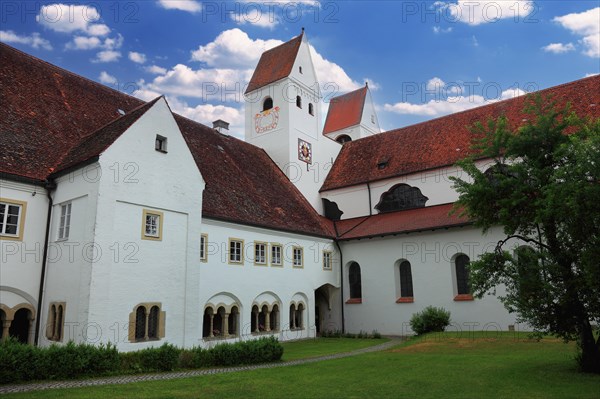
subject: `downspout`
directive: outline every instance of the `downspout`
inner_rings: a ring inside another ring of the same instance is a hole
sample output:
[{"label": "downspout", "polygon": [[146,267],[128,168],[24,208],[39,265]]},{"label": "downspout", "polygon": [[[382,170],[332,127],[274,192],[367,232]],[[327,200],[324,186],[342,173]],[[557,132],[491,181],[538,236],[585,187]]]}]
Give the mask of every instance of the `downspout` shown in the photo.
[{"label": "downspout", "polygon": [[369,216],[372,216],[372,206],[371,191],[370,182],[367,182],[368,193],[369,199],[368,197],[369,207]]},{"label": "downspout", "polygon": [[343,274],[344,276],[343,268],[344,270],[343,263],[343,256],[342,251],[337,238],[339,235],[337,228],[335,220],[333,223],[336,235],[335,243],[338,249],[340,256],[340,288],[341,310],[341,321],[342,333],[345,333],[345,323],[344,304],[345,306],[344,297],[344,281]]},{"label": "downspout", "polygon": [[45,280],[47,265],[47,257],[50,229],[51,218],[53,205],[53,199],[50,193],[57,187],[53,179],[47,179],[44,184],[48,200],[48,205],[46,226],[45,239],[44,243],[42,265],[39,288],[38,299],[38,307],[36,317],[35,333],[34,344],[37,346],[39,342],[43,297]]}]

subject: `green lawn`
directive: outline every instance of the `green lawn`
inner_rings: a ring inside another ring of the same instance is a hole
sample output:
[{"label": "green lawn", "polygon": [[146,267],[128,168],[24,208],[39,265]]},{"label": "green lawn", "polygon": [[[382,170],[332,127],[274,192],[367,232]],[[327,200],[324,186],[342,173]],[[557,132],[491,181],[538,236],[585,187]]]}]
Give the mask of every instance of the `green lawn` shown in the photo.
[{"label": "green lawn", "polygon": [[[438,334],[402,344],[390,350],[305,365],[166,381],[146,382],[124,385],[38,392],[6,397],[51,398],[129,398],[133,397],[154,398],[236,398],[240,397],[249,398],[350,398],[355,397],[416,398],[600,398],[600,376],[580,374],[575,369],[573,344],[566,344],[554,339],[547,339],[537,342],[513,334],[473,335]],[[321,347],[324,351],[335,346],[351,345],[346,339],[332,344],[329,339],[290,344],[290,358],[315,353],[310,346]],[[365,344],[356,339],[357,346]]]},{"label": "green lawn", "polygon": [[283,361],[287,361],[328,355],[338,353],[347,352],[385,343],[389,339],[364,339],[342,338],[328,339],[316,339],[282,343],[284,348]]}]

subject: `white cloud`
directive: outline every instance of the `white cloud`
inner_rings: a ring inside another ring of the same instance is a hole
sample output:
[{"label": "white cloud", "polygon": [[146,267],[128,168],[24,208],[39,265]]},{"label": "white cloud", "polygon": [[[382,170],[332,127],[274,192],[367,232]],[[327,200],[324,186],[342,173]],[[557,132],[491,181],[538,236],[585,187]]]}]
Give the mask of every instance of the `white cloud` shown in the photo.
[{"label": "white cloud", "polygon": [[28,36],[21,36],[10,30],[6,31],[2,30],[0,33],[0,41],[8,43],[13,43],[24,44],[32,47],[36,49],[42,48],[46,50],[52,50],[52,46],[48,40],[42,38],[39,33],[35,32]]},{"label": "white cloud", "polygon": [[335,95],[350,91],[355,90],[363,85],[351,79],[344,70],[344,69],[337,64],[326,59],[310,45],[311,55],[314,65],[318,81],[321,87],[325,89],[329,86],[333,90],[338,91]]},{"label": "white cloud", "polygon": [[184,11],[192,13],[196,13],[201,11],[202,9],[201,3],[194,0],[158,0],[158,4],[163,8],[167,9],[171,9]]},{"label": "white cloud", "polygon": [[575,46],[571,43],[564,44],[562,43],[552,43],[548,45],[541,48],[546,52],[548,52],[556,54],[560,54],[568,52],[573,51],[575,50]]},{"label": "white cloud", "polygon": [[101,71],[101,72],[99,76],[99,81],[104,84],[109,85],[116,85],[118,82],[117,78],[109,74],[105,71]]},{"label": "white cloud", "polygon": [[136,63],[143,64],[146,62],[146,55],[142,53],[136,52],[129,52],[128,57],[131,61]]},{"label": "white cloud", "polygon": [[382,87],[378,83],[369,78],[364,78],[363,80],[367,83],[370,90],[372,91],[376,91],[380,89]]},{"label": "white cloud", "polygon": [[118,60],[121,56],[121,52],[112,50],[105,50],[97,53],[96,58],[91,60],[93,61],[91,62],[98,63],[103,63],[114,62]]},{"label": "white cloud", "polygon": [[586,73],[584,77],[586,78],[589,77],[600,75],[600,73]]},{"label": "white cloud", "polygon": [[145,69],[146,71],[152,74],[165,74],[167,71],[167,69],[156,65],[146,66]]},{"label": "white cloud", "polygon": [[443,34],[452,32],[453,28],[452,27],[444,28],[443,28],[439,26],[434,26],[432,29],[435,34]]},{"label": "white cloud", "polygon": [[384,104],[385,111],[401,114],[417,115],[435,117],[454,113],[481,106],[502,100],[514,98],[528,93],[519,88],[510,88],[503,91],[495,98],[485,98],[478,94],[468,93],[463,96],[463,89],[458,89],[459,95],[451,96],[437,96],[425,103],[419,104],[407,102],[400,102],[393,104]]},{"label": "white cloud", "polygon": [[282,41],[274,39],[266,40],[258,39],[254,40],[249,38],[247,34],[238,28],[234,28],[220,33],[214,41],[200,47],[196,50],[192,52],[192,60],[206,63],[209,66],[217,66],[221,68],[254,68],[260,56],[263,52],[284,43]]},{"label": "white cloud", "polygon": [[119,49],[122,45],[124,40],[122,35],[118,34],[115,38],[106,38],[103,40],[97,37],[93,36],[89,37],[85,36],[75,36],[72,41],[66,44],[65,48],[72,50],[91,50],[95,49],[114,50]]},{"label": "white cloud", "polygon": [[581,13],[573,13],[562,16],[556,17],[552,20],[577,35],[582,36],[581,42],[585,49],[584,54],[590,57],[600,57],[600,6]]},{"label": "white cloud", "polygon": [[521,20],[525,18],[535,10],[535,5],[533,1],[526,1],[518,0],[510,1],[488,0],[480,0],[476,1],[468,0],[458,0],[455,2],[443,2],[439,1],[434,3],[434,6],[439,8],[440,12],[444,13],[446,20],[461,22],[474,26],[487,23],[492,23],[497,22],[503,19],[517,19]]},{"label": "white cloud", "polygon": [[274,29],[279,23],[275,13],[263,12],[259,8],[255,8],[244,12],[236,13],[232,14],[231,19],[239,25],[243,25],[247,24],[263,28]]},{"label": "white cloud", "polygon": [[96,8],[92,6],[55,3],[42,6],[36,18],[37,22],[49,29],[54,31],[63,33],[82,32],[92,36],[104,36],[110,33],[110,28],[106,24],[97,23],[100,19],[100,14]]}]

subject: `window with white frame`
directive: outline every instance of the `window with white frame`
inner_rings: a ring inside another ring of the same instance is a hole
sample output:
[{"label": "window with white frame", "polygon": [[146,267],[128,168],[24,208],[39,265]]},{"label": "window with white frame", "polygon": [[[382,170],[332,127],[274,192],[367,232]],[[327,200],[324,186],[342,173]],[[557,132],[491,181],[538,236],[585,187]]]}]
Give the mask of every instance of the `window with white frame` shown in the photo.
[{"label": "window with white frame", "polygon": [[330,251],[324,251],[323,254],[323,269],[326,270],[331,270],[332,268],[332,252]]},{"label": "window with white frame", "polygon": [[243,248],[244,244],[243,240],[231,239],[229,241],[229,263],[239,264],[243,263]]},{"label": "window with white frame", "polygon": [[26,203],[9,200],[2,200],[0,202],[0,235],[10,239],[21,239],[22,233],[23,223]]},{"label": "window with white frame", "polygon": [[299,268],[303,267],[303,248],[301,247],[294,247],[293,250],[293,266]]},{"label": "window with white frame", "polygon": [[272,244],[271,247],[271,265],[274,266],[283,266],[282,257],[282,246],[278,244]]},{"label": "window with white frame", "polygon": [[143,209],[142,228],[142,239],[149,240],[155,240],[159,241],[162,240],[163,213],[156,211]]},{"label": "window with white frame", "polygon": [[266,265],[267,263],[267,256],[266,252],[267,244],[262,242],[255,242],[254,246],[254,250],[255,254],[254,259],[255,264],[260,265]]},{"label": "window with white frame", "polygon": [[206,234],[201,234],[200,243],[200,260],[203,261],[207,261],[208,235]]},{"label": "window with white frame", "polygon": [[68,239],[70,232],[71,211],[72,203],[67,203],[62,205],[61,206],[61,212],[59,225],[58,236],[58,240]]}]

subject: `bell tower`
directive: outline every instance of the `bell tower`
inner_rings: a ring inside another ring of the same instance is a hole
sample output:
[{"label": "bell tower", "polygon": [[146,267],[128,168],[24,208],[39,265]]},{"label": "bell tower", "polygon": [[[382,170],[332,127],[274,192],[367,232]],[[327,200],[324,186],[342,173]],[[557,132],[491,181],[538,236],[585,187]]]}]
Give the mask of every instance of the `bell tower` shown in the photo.
[{"label": "bell tower", "polygon": [[313,206],[321,213],[322,205],[318,192],[334,159],[339,151],[340,145],[321,134],[321,98],[319,84],[311,56],[311,51],[303,27],[301,35],[263,53],[245,92],[245,141],[264,149],[278,166]]}]

